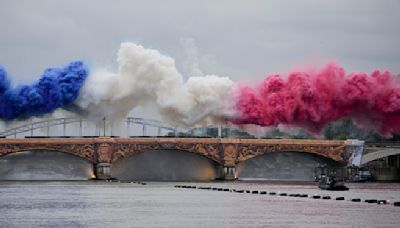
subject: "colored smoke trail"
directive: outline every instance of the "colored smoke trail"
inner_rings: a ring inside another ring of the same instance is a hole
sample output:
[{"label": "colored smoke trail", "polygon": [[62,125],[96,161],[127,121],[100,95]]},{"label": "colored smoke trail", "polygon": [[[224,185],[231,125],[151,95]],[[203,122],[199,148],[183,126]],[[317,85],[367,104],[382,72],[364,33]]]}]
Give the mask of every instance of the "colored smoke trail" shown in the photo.
[{"label": "colored smoke trail", "polygon": [[278,75],[269,76],[256,88],[241,85],[237,85],[238,96],[236,102],[237,118],[232,121],[237,124],[253,124],[263,126],[275,126],[282,124],[301,127],[311,132],[318,133],[330,122],[345,117],[349,117],[359,125],[371,128],[384,135],[389,135],[393,133],[400,133],[400,79],[387,72],[374,71],[371,75],[360,72],[346,75],[342,68],[334,64],[329,64],[318,72],[291,72],[285,78]]},{"label": "colored smoke trail", "polygon": [[84,63],[80,61],[74,61],[62,68],[52,68],[46,69],[40,79],[36,82],[30,85],[20,85],[14,88],[10,88],[10,82],[4,69],[0,66],[0,120],[5,120],[22,119],[34,116],[40,116],[52,112],[58,108],[68,108],[75,100],[78,96],[81,87],[88,74],[88,70]]},{"label": "colored smoke trail", "polygon": [[141,105],[151,104],[157,108],[163,121],[182,126],[191,126],[195,123],[213,121],[209,120],[232,115],[233,109],[227,108],[230,103],[227,99],[233,83],[229,78],[212,75],[201,77],[190,77],[185,84],[182,76],[176,68],[174,60],[170,57],[161,55],[157,50],[147,49],[133,43],[122,43],[118,52],[118,63],[119,67],[117,72],[111,72],[99,69],[94,71],[86,81],[75,104],[81,109],[81,113],[87,115],[90,119],[98,121],[105,117],[108,119],[115,119],[124,118],[130,110]]},{"label": "colored smoke trail", "polygon": [[301,127],[313,133],[319,133],[330,122],[345,117],[350,117],[359,125],[373,129],[382,134],[400,133],[400,80],[390,73],[376,71],[369,75],[360,72],[346,75],[342,68],[334,64],[329,64],[319,71],[293,72],[285,76],[275,75],[269,76],[257,87],[251,87],[235,83],[228,78],[211,75],[200,77],[189,77],[186,83],[176,68],[174,60],[161,54],[156,50],[148,49],[133,43],[122,43],[118,52],[118,71],[112,72],[98,68],[89,75],[87,67],[80,61],[73,62],[63,68],[51,68],[45,71],[41,79],[32,85],[11,88],[5,70],[0,67],[0,120],[21,119],[53,112],[57,108],[69,109],[96,122],[104,119],[124,119],[133,108],[150,104],[156,107],[162,120],[176,125],[189,127],[195,124],[211,123],[225,119],[236,124],[251,124],[263,126],[277,126],[281,124],[289,126]]}]

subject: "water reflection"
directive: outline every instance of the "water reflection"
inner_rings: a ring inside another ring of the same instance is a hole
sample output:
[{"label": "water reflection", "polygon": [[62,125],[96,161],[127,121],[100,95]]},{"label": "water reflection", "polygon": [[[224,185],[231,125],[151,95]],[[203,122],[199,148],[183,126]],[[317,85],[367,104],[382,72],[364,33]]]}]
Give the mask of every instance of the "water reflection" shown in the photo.
[{"label": "water reflection", "polygon": [[170,150],[151,150],[122,159],[112,165],[112,176],[122,180],[136,180],[159,181],[209,181],[220,177],[218,166],[214,161],[200,155],[182,151]]},{"label": "water reflection", "polygon": [[61,152],[51,151],[36,150],[34,151],[29,151],[10,154],[0,157],[0,180],[87,180],[94,176],[93,171],[93,165],[89,162],[79,157],[69,154]]},{"label": "water reflection", "polygon": [[323,165],[330,167],[338,167],[339,165],[334,161],[318,155],[308,153],[292,152],[279,152],[277,153],[271,153],[256,157],[240,163],[236,166],[236,175],[238,179],[245,180],[276,180],[299,181],[314,181],[315,166]]}]

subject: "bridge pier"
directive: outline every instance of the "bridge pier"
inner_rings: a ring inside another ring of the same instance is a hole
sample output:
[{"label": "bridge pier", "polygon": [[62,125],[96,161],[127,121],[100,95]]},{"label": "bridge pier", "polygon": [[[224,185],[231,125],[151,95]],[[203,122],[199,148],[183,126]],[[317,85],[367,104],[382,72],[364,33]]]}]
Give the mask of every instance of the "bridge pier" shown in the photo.
[{"label": "bridge pier", "polygon": [[224,169],[224,180],[232,181],[236,179],[235,174],[235,167],[233,166],[225,166]]},{"label": "bridge pier", "polygon": [[101,180],[107,180],[111,178],[111,171],[112,165],[109,163],[100,163],[96,165],[94,167],[96,179]]}]

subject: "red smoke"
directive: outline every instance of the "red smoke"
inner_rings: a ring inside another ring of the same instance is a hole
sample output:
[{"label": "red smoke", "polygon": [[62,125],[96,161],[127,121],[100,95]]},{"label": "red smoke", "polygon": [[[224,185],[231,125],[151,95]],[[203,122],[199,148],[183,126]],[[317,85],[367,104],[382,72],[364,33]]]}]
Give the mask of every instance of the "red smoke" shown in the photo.
[{"label": "red smoke", "polygon": [[328,64],[322,70],[315,72],[290,72],[286,78],[279,75],[273,75],[266,77],[258,87],[254,88],[237,84],[238,98],[236,102],[236,109],[239,114],[233,122],[237,124],[254,124],[262,126],[275,126],[279,124],[285,124],[302,127],[311,132],[318,133],[330,122],[345,117],[351,117],[356,124],[372,128],[385,136],[394,133],[400,133],[400,80],[389,72],[374,71],[371,75],[361,72],[345,75],[344,69],[334,64]]}]

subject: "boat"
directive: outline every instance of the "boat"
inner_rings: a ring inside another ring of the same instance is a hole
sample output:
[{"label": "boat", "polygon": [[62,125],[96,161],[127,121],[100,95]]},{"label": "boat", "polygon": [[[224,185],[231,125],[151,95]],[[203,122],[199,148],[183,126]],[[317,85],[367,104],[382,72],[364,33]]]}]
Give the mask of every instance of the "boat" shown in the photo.
[{"label": "boat", "polygon": [[344,185],[344,181],[342,180],[338,180],[335,178],[336,177],[323,175],[319,178],[318,183],[318,187],[321,189],[335,191],[345,191],[350,189]]},{"label": "boat", "polygon": [[315,167],[315,182],[318,182],[318,186],[320,189],[336,191],[345,191],[350,189],[344,185],[344,178],[338,178],[338,176],[336,170],[329,168],[328,167],[324,165],[325,166],[319,166]]}]

